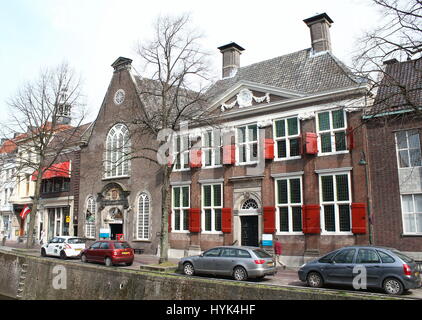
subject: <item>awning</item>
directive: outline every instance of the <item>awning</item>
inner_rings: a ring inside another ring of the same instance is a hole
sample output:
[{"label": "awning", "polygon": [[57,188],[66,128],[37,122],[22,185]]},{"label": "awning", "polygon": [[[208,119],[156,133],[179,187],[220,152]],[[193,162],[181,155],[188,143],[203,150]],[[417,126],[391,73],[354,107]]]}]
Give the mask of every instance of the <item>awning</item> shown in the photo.
[{"label": "awning", "polygon": [[[42,179],[44,180],[46,179],[50,179],[59,177],[70,178],[70,161],[66,161],[66,162],[59,163],[57,164],[53,164],[50,168],[46,169],[43,169]],[[32,181],[36,181],[37,180],[38,170],[32,174]]]}]

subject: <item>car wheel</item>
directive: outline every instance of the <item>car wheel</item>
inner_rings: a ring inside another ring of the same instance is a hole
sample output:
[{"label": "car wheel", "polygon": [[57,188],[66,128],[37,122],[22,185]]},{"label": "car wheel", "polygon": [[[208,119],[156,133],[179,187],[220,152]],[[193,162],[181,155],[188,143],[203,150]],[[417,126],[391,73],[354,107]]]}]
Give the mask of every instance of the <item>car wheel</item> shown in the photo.
[{"label": "car wheel", "polygon": [[316,288],[319,288],[323,286],[323,279],[319,273],[315,272],[310,272],[307,277],[307,282],[308,286]]},{"label": "car wheel", "polygon": [[63,251],[61,251],[60,254],[60,258],[64,260],[68,257],[67,256],[65,252]]},{"label": "car wheel", "polygon": [[88,262],[87,261],[86,255],[84,254],[82,254],[81,257],[81,261],[84,263]]},{"label": "car wheel", "polygon": [[46,252],[44,248],[42,248],[41,251],[41,255],[42,257],[46,257]]},{"label": "car wheel", "polygon": [[107,257],[105,259],[105,265],[108,267],[112,266],[112,262],[111,258]]},{"label": "car wheel", "polygon": [[242,267],[239,266],[235,268],[233,272],[233,278],[238,281],[243,281],[247,279],[248,277],[246,270]]},{"label": "car wheel", "polygon": [[404,292],[404,288],[401,282],[398,280],[394,278],[387,278],[384,282],[383,287],[384,291],[388,294],[393,295],[400,295]]},{"label": "car wheel", "polygon": [[125,264],[127,265],[125,266],[132,266],[133,262],[129,262]]},{"label": "car wheel", "polygon": [[188,262],[183,265],[183,270],[184,274],[190,276],[194,275],[195,272],[194,267],[191,263]]}]

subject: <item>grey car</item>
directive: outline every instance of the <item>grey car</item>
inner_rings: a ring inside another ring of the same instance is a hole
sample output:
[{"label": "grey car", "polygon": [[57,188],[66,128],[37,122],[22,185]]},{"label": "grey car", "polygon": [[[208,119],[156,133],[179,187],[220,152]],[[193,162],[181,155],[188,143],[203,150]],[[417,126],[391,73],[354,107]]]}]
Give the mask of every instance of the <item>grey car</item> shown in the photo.
[{"label": "grey car", "polygon": [[263,278],[267,275],[273,275],[277,272],[275,266],[273,258],[269,253],[262,249],[257,247],[225,246],[210,249],[198,256],[194,256],[182,258],[178,267],[185,275],[203,274],[231,276],[236,280],[242,281],[251,278]]},{"label": "grey car", "polygon": [[301,281],[305,282],[312,287],[321,287],[326,284],[347,285],[353,285],[353,281],[355,277],[364,275],[366,271],[366,288],[381,288],[388,294],[398,295],[410,289],[414,289],[421,286],[420,270],[416,262],[411,258],[395,249],[382,247],[368,246],[349,246],[329,253],[321,258],[312,261],[305,264],[299,269],[298,274]]}]

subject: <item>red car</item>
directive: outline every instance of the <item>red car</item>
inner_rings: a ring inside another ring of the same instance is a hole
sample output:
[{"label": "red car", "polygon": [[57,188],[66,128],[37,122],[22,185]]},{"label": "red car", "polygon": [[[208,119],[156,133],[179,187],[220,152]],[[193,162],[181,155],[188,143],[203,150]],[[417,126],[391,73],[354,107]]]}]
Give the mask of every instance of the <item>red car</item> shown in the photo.
[{"label": "red car", "polygon": [[123,241],[109,240],[110,241],[102,240],[94,243],[88,248],[81,252],[81,258],[82,262],[91,262],[89,261],[105,263],[106,266],[111,266],[117,264],[124,263],[128,266],[132,265],[134,260],[134,251],[127,242]]}]

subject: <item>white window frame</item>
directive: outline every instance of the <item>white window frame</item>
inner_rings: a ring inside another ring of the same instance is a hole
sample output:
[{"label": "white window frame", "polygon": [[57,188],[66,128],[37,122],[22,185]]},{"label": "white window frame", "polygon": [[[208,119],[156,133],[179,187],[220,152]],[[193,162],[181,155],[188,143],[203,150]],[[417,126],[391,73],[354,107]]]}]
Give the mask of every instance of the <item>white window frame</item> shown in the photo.
[{"label": "white window frame", "polygon": [[[250,123],[248,124],[240,125],[235,128],[235,134],[236,148],[235,152],[236,160],[236,165],[239,166],[254,164],[258,163],[260,152],[260,137],[259,133],[260,131],[257,123]],[[251,126],[256,126],[257,132],[257,140],[255,140],[249,141],[249,139],[248,128]],[[251,160],[250,158],[250,154],[251,146],[254,144],[258,145],[257,146],[257,160]],[[241,145],[245,145],[246,149],[246,161],[244,162],[240,162],[240,147]],[[245,135],[245,142],[240,143],[239,141],[239,137],[238,130],[244,127],[246,128]]]},{"label": "white window frame", "polygon": [[[215,141],[215,134],[216,130],[212,129],[210,130],[206,130],[202,135],[202,168],[218,168],[222,167],[223,160],[222,145],[222,139],[221,130],[220,133],[220,140],[218,145],[214,145]],[[211,165],[206,165],[206,152],[208,152],[211,151]],[[206,137],[207,136],[210,131],[211,133],[211,146],[207,146],[205,145]],[[220,154],[220,163],[216,165],[216,153],[219,152]]]},{"label": "white window frame", "polygon": [[[291,116],[283,118],[278,118],[274,120],[273,121],[273,127],[274,149],[274,154],[275,156],[274,161],[284,161],[288,160],[301,159],[301,155],[295,156],[290,156],[290,140],[300,138],[301,134],[300,121],[299,117],[297,115],[295,116]],[[288,129],[287,120],[292,119],[296,117],[298,129],[298,133],[295,135],[289,135],[288,133]],[[277,137],[277,131],[276,122],[278,122],[279,121],[284,121],[285,125],[285,136],[283,137]],[[278,157],[278,142],[285,140],[286,142],[286,157]],[[299,148],[301,147],[299,144]]]},{"label": "white window frame", "polygon": [[[174,141],[173,144],[175,152],[174,159],[175,163],[173,167],[173,171],[178,171],[176,172],[185,171],[189,171],[190,169],[189,159],[190,147],[190,138],[188,133],[184,134],[179,134],[175,135]],[[177,142],[179,138],[180,140],[180,151],[177,147]],[[180,168],[177,168],[177,161],[178,157],[180,160]],[[187,168],[183,167],[185,162],[185,158],[187,158]],[[187,136],[187,146],[184,146],[184,141]]]},{"label": "white window frame", "polygon": [[[209,234],[223,234],[222,229],[221,231],[215,230],[215,222],[216,216],[215,211],[219,209],[220,211],[221,209],[221,216],[222,214],[223,205],[224,201],[223,196],[224,194],[223,189],[224,187],[222,183],[215,183],[211,184],[202,184],[201,189],[201,222],[202,232],[200,233]],[[214,203],[214,186],[219,184],[221,193],[220,198],[221,196],[221,202],[220,206],[215,206]],[[205,186],[211,186],[211,206],[206,206],[204,205],[205,201],[205,192],[204,190]],[[206,232],[205,227],[205,210],[211,210],[211,230]],[[221,220],[221,224],[222,226],[222,222]],[[222,220],[222,215],[221,218]]]},{"label": "white window frame", "polygon": [[[422,152],[420,142],[420,134],[418,130],[416,129],[410,129],[406,130],[402,130],[397,132],[395,132],[396,155],[397,159],[397,165],[399,169],[405,169],[418,168],[422,167],[422,165],[420,166],[412,166],[411,162],[410,151],[411,150],[416,149],[418,148],[410,148],[409,145],[409,131],[416,131],[418,135],[419,139],[419,151],[422,155]],[[398,141],[397,138],[397,134],[400,132],[406,132],[407,148],[399,149]],[[407,151],[407,154],[409,162],[409,166],[407,167],[401,167],[400,164],[400,151]]]},{"label": "white window frame", "polygon": [[[110,179],[130,176],[130,161],[125,154],[130,154],[131,144],[129,137],[129,131],[126,125],[119,123],[116,124],[108,131],[106,139],[105,152],[104,175],[104,179]],[[124,144],[120,145],[118,137],[120,133],[123,137],[123,143]],[[116,138],[116,149],[115,151],[113,145],[115,141]],[[113,163],[117,161],[117,164]],[[121,158],[122,160],[117,159]]]},{"label": "white window frame", "polygon": [[[172,208],[172,217],[171,221],[172,229],[172,233],[189,233],[189,227],[188,225],[188,230],[183,229],[184,225],[184,216],[186,211],[188,215],[189,215],[190,204],[191,202],[190,194],[191,188],[190,190],[190,185],[179,185],[175,186],[172,186],[172,202],[171,200]],[[181,191],[179,197],[180,195],[180,207],[175,207],[174,205],[175,201],[174,190],[179,187]],[[176,219],[175,210],[180,210],[181,214],[180,215],[180,222],[179,220],[180,226],[180,230],[176,230],[175,227],[175,221]],[[183,188],[184,188],[187,187],[188,189],[188,206],[183,206]],[[189,222],[189,216],[187,218]]]},{"label": "white window frame", "polygon": [[[408,193],[404,194],[401,194],[400,197],[401,201],[402,221],[403,231],[403,235],[411,235],[422,236],[422,232],[410,232],[405,230],[405,215],[413,215],[414,217],[415,228],[416,230],[417,223],[417,219],[416,219],[418,214],[422,215],[422,212],[416,212],[415,197],[415,195],[422,195],[422,193]],[[413,206],[413,212],[411,213],[405,212],[404,209],[403,200],[403,196],[412,196]]]},{"label": "white window frame", "polygon": [[[303,203],[303,176],[289,176],[285,177],[276,178],[274,182],[275,184],[275,193],[276,215],[276,234],[281,235],[303,235],[303,211],[302,214],[302,219],[301,217],[302,225],[302,231],[293,231],[293,214],[292,207],[302,207]],[[300,182],[301,198],[301,203],[291,203],[291,199],[290,180],[299,178]],[[282,180],[287,180],[288,196],[288,200],[287,204],[279,204],[278,194],[278,181]],[[280,231],[280,207],[288,207],[289,231]]]},{"label": "white window frame", "polygon": [[97,205],[93,196],[89,196],[91,197],[88,197],[86,206],[87,210],[86,211],[90,210],[90,211],[94,216],[95,219],[94,222],[88,222],[86,218],[86,212],[85,215],[85,235],[87,238],[94,239],[96,238],[96,229],[97,209]]},{"label": "white window frame", "polygon": [[[137,202],[137,214],[136,235],[136,239],[143,241],[149,241],[151,237],[150,236],[151,227],[150,229],[151,215],[151,199],[149,193],[143,192],[139,194]],[[148,235],[145,238],[145,232]],[[142,213],[141,210],[141,205],[142,207]],[[139,235],[142,234],[142,236]]]},{"label": "white window frame", "polygon": [[[348,147],[347,134],[347,126],[348,128],[347,119],[347,115],[346,111],[342,108],[335,108],[337,109],[326,110],[318,112],[316,114],[315,120],[316,124],[318,139],[318,156],[324,156],[338,154],[344,154],[349,153]],[[342,109],[344,118],[344,127],[335,129],[333,127],[333,117],[332,113]],[[346,150],[342,150],[338,151],[336,150],[335,135],[338,132],[345,132],[345,138]],[[329,130],[320,130],[319,125],[319,114],[329,112],[329,116],[330,128]],[[321,134],[325,134],[330,132],[331,140],[331,152],[322,152],[322,143]]]},{"label": "white window frame", "polygon": [[[352,230],[352,213],[351,209],[352,199],[351,176],[350,171],[337,171],[329,173],[319,173],[319,184],[320,206],[320,215],[321,235],[353,235]],[[348,183],[349,201],[337,201],[337,182],[335,176],[339,175],[347,175],[348,179]],[[323,202],[322,181],[322,176],[333,176],[334,201]],[[349,204],[350,220],[350,231],[340,231],[339,205]],[[335,215],[335,231],[325,231],[325,220],[324,205],[334,205]]]}]

